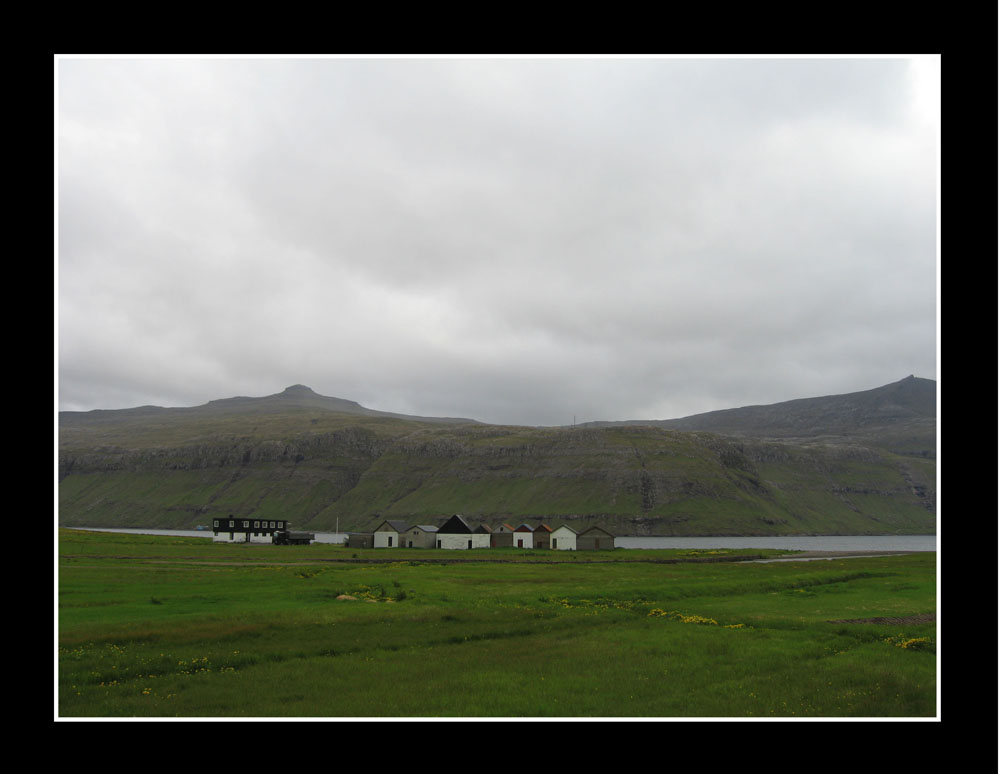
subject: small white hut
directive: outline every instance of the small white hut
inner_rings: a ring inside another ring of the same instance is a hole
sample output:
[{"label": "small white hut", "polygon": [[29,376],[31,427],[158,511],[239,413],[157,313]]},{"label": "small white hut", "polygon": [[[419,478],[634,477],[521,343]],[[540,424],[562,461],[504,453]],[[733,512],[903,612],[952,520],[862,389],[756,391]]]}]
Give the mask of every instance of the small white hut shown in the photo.
[{"label": "small white hut", "polygon": [[553,531],[550,536],[550,548],[556,550],[577,550],[577,531],[566,525],[562,525]]}]

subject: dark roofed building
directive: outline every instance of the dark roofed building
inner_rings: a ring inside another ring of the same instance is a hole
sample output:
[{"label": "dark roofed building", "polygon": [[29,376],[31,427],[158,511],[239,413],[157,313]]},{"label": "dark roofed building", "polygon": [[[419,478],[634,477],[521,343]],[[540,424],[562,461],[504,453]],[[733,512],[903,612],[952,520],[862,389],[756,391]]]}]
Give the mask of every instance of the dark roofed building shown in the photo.
[{"label": "dark roofed building", "polygon": [[438,530],[436,534],[436,544],[438,548],[451,549],[489,548],[491,534],[488,528],[484,528],[483,525],[473,525],[460,514],[455,514],[444,523]]},{"label": "dark roofed building", "polygon": [[472,534],[473,528],[467,520],[461,514],[456,514],[451,517],[442,525],[438,529],[438,534]]},{"label": "dark roofed building", "polygon": [[601,550],[614,548],[614,535],[608,531],[600,527],[595,525],[579,533],[576,542],[578,550]]},{"label": "dark roofed building", "polygon": [[533,547],[546,549],[550,548],[550,537],[553,530],[547,525],[543,523],[536,528],[533,533]]},{"label": "dark roofed building", "polygon": [[534,543],[533,534],[534,530],[525,523],[523,523],[514,530],[514,547],[523,548],[532,548]]},{"label": "dark roofed building", "polygon": [[348,533],[346,542],[347,548],[372,548],[374,544],[374,534],[369,532],[370,533]]}]

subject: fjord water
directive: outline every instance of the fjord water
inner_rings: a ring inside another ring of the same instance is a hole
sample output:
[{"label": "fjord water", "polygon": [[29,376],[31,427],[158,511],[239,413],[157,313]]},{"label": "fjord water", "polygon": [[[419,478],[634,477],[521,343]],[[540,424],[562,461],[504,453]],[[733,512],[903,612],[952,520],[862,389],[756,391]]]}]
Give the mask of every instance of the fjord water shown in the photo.
[{"label": "fjord water", "polygon": [[[615,538],[615,547],[630,549],[725,549],[764,548],[807,551],[937,551],[937,539],[935,535],[913,535],[887,536],[828,536],[680,537],[640,536]],[[169,530],[110,528],[80,528],[96,531],[144,534],[203,537],[212,537],[212,530]],[[315,532],[315,543],[344,543],[347,533]]]},{"label": "fjord water", "polygon": [[808,536],[738,537],[616,537],[615,548],[672,549],[727,549],[762,548],[809,551],[936,551],[936,535],[906,535],[902,536]]}]

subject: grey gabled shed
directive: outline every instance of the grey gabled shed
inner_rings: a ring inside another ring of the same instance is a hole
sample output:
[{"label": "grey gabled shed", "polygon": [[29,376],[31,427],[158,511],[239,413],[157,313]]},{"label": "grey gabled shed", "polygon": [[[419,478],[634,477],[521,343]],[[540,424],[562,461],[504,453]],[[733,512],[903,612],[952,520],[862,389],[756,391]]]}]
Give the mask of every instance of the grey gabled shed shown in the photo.
[{"label": "grey gabled shed", "polygon": [[608,531],[600,527],[595,525],[579,533],[576,540],[578,550],[602,550],[614,548],[614,535]]}]

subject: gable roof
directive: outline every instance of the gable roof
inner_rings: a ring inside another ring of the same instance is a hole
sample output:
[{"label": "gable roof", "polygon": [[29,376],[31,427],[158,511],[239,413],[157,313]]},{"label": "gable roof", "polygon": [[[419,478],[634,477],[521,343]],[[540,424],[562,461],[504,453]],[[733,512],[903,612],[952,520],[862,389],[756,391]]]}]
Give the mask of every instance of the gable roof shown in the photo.
[{"label": "gable roof", "polygon": [[410,529],[419,529],[425,532],[437,532],[439,527],[431,525],[413,525]]},{"label": "gable roof", "polygon": [[376,527],[374,531],[379,531],[383,525],[388,525],[394,530],[399,533],[405,532],[409,527],[409,523],[401,520],[385,520]]},{"label": "gable roof", "polygon": [[615,537],[612,533],[605,529],[599,526],[595,525],[590,527],[582,532],[578,534],[582,536],[592,532],[599,532],[610,537]]},{"label": "gable roof", "polygon": [[445,522],[442,526],[438,528],[438,533],[453,534],[470,534],[474,531],[470,524],[466,521],[464,517],[459,514],[455,514]]},{"label": "gable roof", "polygon": [[527,523],[523,523],[514,530],[516,532],[534,532],[533,528],[526,524]]},{"label": "gable roof", "polygon": [[543,523],[538,526],[534,531],[539,532],[537,531],[553,532],[553,529],[547,525]]},{"label": "gable roof", "polygon": [[576,535],[580,534],[578,531],[566,524],[561,524],[556,530],[566,530]]}]

